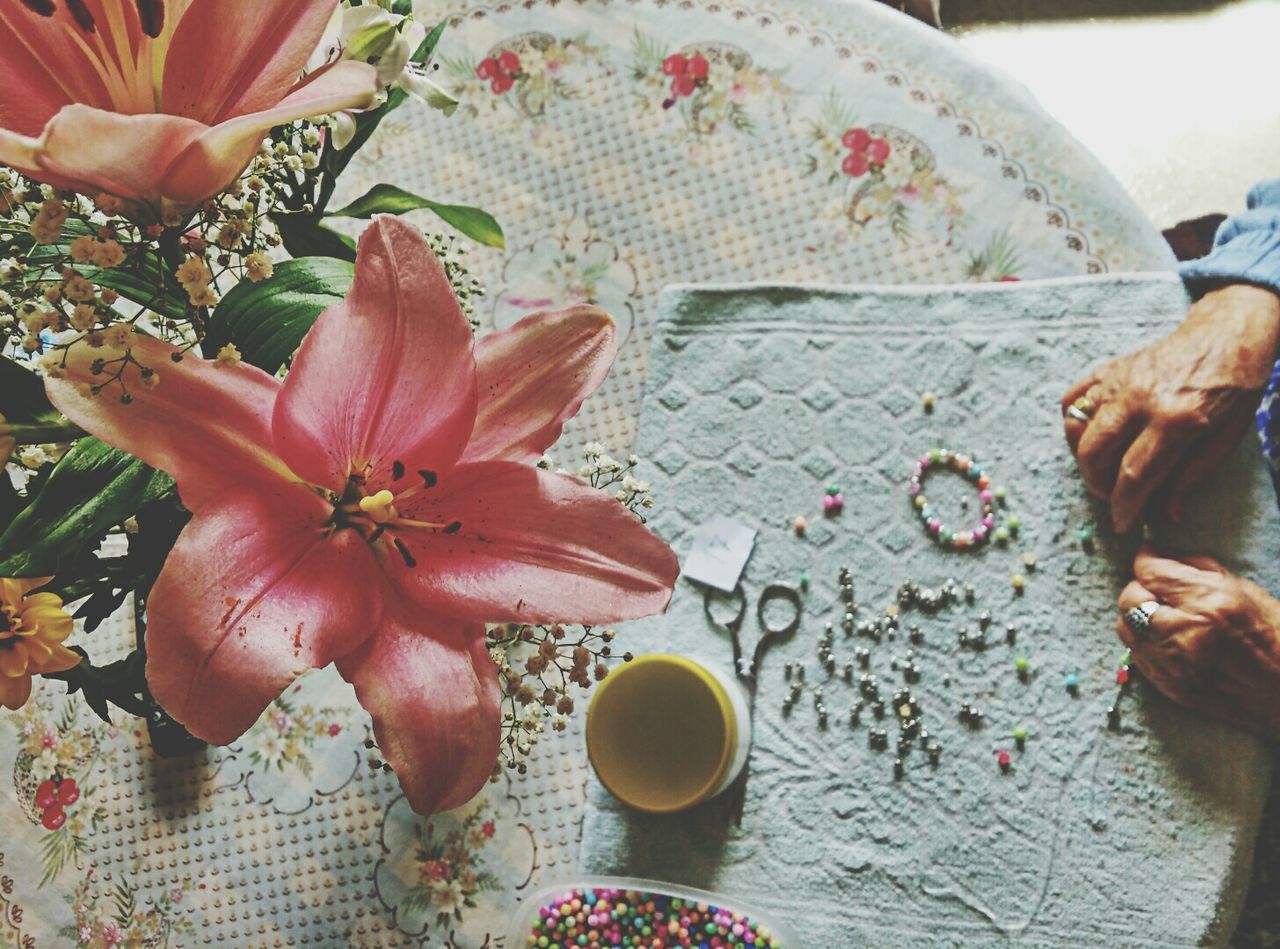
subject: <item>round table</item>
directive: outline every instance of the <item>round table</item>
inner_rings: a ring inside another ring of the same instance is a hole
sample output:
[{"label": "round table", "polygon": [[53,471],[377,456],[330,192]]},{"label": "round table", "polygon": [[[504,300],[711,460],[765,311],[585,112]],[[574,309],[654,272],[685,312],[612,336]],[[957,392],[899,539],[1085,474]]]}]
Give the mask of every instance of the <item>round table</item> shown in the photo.
[{"label": "round table", "polygon": [[[657,294],[666,284],[691,282],[924,283],[1007,280],[1170,268],[1174,260],[1161,239],[1108,174],[1016,84],[968,57],[946,37],[875,3],[816,0],[503,0],[494,4],[439,4],[431,12],[451,18],[439,50],[439,79],[462,103],[452,119],[409,104],[390,116],[346,178],[338,202],[384,181],[436,200],[484,206],[506,229],[506,250],[475,249],[466,259],[489,290],[477,309],[485,328],[506,326],[528,311],[590,301],[615,314],[624,342],[612,376],[565,436],[557,461],[576,468],[576,446],[590,438],[625,453],[633,438]],[[369,722],[331,668],[300,679],[236,744],[178,762],[156,759],[140,723],[120,715],[111,727],[47,682],[0,733],[0,765],[14,775],[0,856],[0,933],[21,947],[65,939],[100,945],[134,937],[148,944],[503,945],[512,908],[536,889],[573,876],[587,769],[579,727],[543,739],[524,779],[501,780],[458,811],[428,819],[409,812],[393,776],[366,766]],[[82,793],[59,831],[41,826],[33,789],[55,768],[77,776]],[[95,656],[127,651],[133,628],[123,615],[94,633]],[[478,79],[476,66],[506,52],[519,60],[510,83]]]}]

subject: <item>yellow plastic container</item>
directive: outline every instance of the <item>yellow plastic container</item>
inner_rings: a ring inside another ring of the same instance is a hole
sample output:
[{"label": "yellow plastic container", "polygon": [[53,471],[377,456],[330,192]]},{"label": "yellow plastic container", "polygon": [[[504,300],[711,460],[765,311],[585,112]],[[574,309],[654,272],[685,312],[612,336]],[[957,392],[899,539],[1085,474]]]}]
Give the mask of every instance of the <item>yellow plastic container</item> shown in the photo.
[{"label": "yellow plastic container", "polygon": [[745,765],[750,743],[750,716],[745,692],[735,681],[720,671],[689,658],[670,654],[641,655],[612,672],[597,688],[587,713],[586,738],[590,761],[603,785],[617,798],[632,807],[651,813],[669,813],[692,807],[714,797],[731,784]]}]

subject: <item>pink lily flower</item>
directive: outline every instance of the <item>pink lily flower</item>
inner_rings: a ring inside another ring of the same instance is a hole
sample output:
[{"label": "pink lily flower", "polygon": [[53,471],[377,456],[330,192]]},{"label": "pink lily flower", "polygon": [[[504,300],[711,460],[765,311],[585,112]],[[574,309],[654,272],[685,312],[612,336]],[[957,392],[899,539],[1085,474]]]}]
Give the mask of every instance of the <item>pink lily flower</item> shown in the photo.
[{"label": "pink lily flower", "polygon": [[379,89],[375,69],[366,63],[341,62],[298,79],[335,9],[335,0],[144,0],[138,6],[119,0],[25,0],[26,5],[7,0],[0,9],[0,162],[56,188],[149,204],[157,213],[167,204],[189,208],[230,185],[249,163],[269,128],[296,120],[371,105]]},{"label": "pink lily flower", "polygon": [[[397,773],[410,805],[423,814],[460,805],[480,790],[497,758],[501,689],[484,641],[484,622],[612,622],[662,611],[679,570],[674,554],[615,499],[568,476],[538,470],[534,463],[608,372],[618,345],[612,318],[588,306],[534,315],[476,342],[438,260],[419,233],[401,220],[379,216],[360,239],[354,285],[343,303],[324,312],[308,334],[284,383],[251,366],[186,357],[175,363],[173,345],[134,335],[130,359],[120,363],[123,351],[77,343],[68,350],[66,371],[45,384],[56,406],[83,428],[172,475],[193,518],[170,553],[148,600],[147,677],[157,701],[196,736],[221,745],[239,738],[299,673],[333,661],[371,715],[382,752]],[[132,401],[126,404],[109,374],[118,371]],[[137,363],[157,373],[148,388]]]}]

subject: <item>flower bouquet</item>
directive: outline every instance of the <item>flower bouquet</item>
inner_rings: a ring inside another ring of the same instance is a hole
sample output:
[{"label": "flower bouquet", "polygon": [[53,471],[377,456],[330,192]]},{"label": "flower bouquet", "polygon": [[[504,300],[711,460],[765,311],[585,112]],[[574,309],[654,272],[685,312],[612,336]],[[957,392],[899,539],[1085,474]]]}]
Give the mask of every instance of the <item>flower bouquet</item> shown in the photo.
[{"label": "flower bouquet", "polygon": [[[502,231],[490,215],[381,184],[341,209],[329,208],[337,180],[386,115],[413,96],[448,114],[455,104],[430,78],[443,23],[428,31],[415,21],[409,0],[10,0],[0,13],[0,315],[0,450],[10,462],[0,483],[0,705],[22,707],[36,674],[63,680],[105,719],[113,706],[146,719],[160,753],[237,740],[301,672],[334,663],[372,717],[379,750],[419,813],[448,809],[469,800],[503,762],[516,770],[546,721],[561,729],[577,688],[607,675],[613,632],[603,625],[664,609],[678,568],[671,550],[644,528],[645,487],[625,464],[590,445],[579,477],[553,470],[544,453],[610,368],[617,346],[612,318],[589,306],[529,315],[508,329],[476,338],[469,300],[481,290],[466,272],[459,238],[427,237],[398,214],[426,208],[471,240],[501,247]],[[117,663],[94,665],[92,632],[132,596],[137,610],[137,650]],[[326,223],[333,218],[372,219],[357,241]]]}]

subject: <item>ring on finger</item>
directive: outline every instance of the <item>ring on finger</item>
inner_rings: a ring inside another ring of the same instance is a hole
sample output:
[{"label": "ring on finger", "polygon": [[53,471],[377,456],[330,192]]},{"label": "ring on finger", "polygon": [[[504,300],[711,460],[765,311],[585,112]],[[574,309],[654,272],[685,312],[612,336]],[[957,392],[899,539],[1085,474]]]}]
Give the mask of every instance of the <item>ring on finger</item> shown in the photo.
[{"label": "ring on finger", "polygon": [[1091,417],[1095,412],[1098,405],[1086,395],[1082,395],[1073,402],[1073,407],[1085,415]]},{"label": "ring on finger", "polygon": [[1091,416],[1073,404],[1067,408],[1066,413],[1067,417],[1083,424],[1087,424],[1091,420]]},{"label": "ring on finger", "polygon": [[1123,617],[1126,625],[1134,635],[1140,639],[1146,639],[1150,633],[1152,616],[1160,609],[1161,605],[1158,601],[1150,600],[1141,603],[1125,611]]}]

